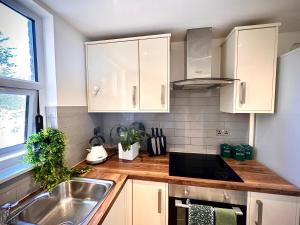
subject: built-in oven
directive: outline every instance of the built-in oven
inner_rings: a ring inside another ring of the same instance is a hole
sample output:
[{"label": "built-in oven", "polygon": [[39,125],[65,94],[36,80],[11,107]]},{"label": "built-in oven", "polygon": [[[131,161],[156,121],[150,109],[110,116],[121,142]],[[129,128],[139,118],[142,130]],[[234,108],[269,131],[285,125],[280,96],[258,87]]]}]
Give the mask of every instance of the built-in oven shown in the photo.
[{"label": "built-in oven", "polygon": [[241,191],[230,190],[210,188],[191,186],[171,184],[169,186],[169,225],[183,225],[188,224],[188,214],[189,204],[196,204],[212,206],[212,207],[225,208],[233,209],[236,215],[238,225],[246,225],[247,209],[247,192]]}]

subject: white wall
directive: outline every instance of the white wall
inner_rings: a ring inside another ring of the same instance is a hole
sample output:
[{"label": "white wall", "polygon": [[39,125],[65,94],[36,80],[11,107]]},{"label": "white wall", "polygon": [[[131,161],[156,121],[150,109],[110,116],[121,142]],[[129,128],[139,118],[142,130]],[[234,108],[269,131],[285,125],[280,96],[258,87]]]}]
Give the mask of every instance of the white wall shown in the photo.
[{"label": "white wall", "polygon": [[279,34],[278,43],[278,56],[279,56],[290,51],[294,44],[298,43],[299,45],[300,43],[300,32],[289,32],[285,33],[281,33]]},{"label": "white wall", "polygon": [[273,115],[257,115],[256,126],[256,140],[255,144],[257,151],[257,159],[264,164],[275,171],[289,181],[299,187],[300,187],[300,178],[299,174],[300,168],[300,100],[299,102],[300,91],[299,87],[300,81],[300,48],[299,48],[279,58],[277,94],[277,104],[276,113]]},{"label": "white wall", "polygon": [[64,20],[52,10],[40,1],[38,0],[25,0],[27,1],[18,0],[20,3],[25,5],[40,16],[43,20],[44,50],[45,57],[44,68],[46,92],[46,106],[87,106],[86,97],[85,65],[85,54],[84,43],[86,40],[83,35]]},{"label": "white wall", "polygon": [[87,106],[86,97],[86,91],[85,68],[85,50],[84,45],[85,39],[83,35],[73,28],[58,16],[54,16],[54,21],[55,48],[56,68],[57,94],[57,106]]}]

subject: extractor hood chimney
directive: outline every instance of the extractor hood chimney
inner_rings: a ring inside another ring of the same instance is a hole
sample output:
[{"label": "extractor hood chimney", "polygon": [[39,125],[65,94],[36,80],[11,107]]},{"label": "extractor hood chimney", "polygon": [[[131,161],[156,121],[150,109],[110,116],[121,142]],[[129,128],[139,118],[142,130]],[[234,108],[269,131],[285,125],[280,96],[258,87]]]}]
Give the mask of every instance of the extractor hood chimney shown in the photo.
[{"label": "extractor hood chimney", "polygon": [[217,87],[228,84],[232,84],[234,80],[230,79],[222,78],[213,78],[211,74],[211,69],[212,53],[211,49],[212,43],[212,28],[201,28],[191,29],[187,30],[186,36],[185,51],[185,80],[176,81],[172,82],[174,89],[189,89],[208,88]]}]

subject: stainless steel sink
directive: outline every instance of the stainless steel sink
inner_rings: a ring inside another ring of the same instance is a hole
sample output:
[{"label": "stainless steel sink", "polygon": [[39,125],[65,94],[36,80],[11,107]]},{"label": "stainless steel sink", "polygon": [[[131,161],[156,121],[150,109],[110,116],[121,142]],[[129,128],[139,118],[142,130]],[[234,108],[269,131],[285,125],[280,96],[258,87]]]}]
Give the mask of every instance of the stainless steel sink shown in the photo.
[{"label": "stainless steel sink", "polygon": [[33,224],[46,225],[70,225],[87,224],[88,222],[94,214],[114,185],[114,181],[82,178],[72,178],[71,180],[61,183],[53,189],[50,194],[46,192],[41,193],[22,205],[12,212],[13,218],[11,221],[12,224],[29,225]]}]

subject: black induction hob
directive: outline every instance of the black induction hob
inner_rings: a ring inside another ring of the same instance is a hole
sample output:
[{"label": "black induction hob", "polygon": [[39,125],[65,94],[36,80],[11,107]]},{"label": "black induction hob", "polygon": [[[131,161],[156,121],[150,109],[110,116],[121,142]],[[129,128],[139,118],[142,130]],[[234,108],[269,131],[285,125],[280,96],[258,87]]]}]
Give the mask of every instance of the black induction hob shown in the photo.
[{"label": "black induction hob", "polygon": [[169,168],[169,175],[174,176],[190,177],[197,178],[219,180],[239,182],[244,182],[219,155],[204,154],[182,153],[170,153]]}]

